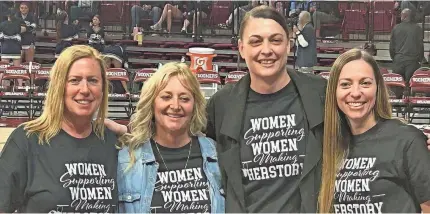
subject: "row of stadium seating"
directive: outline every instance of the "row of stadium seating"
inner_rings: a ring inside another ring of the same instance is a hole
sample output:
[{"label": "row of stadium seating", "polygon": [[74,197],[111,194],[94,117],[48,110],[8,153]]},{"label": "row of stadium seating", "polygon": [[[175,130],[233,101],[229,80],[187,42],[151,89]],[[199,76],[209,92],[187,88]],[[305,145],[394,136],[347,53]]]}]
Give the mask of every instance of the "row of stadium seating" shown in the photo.
[{"label": "row of stadium seating", "polygon": [[[47,87],[46,83],[49,79],[50,68],[44,67],[37,63],[24,63],[18,67],[4,63],[0,63],[0,73],[3,73],[3,80],[10,80],[13,82],[18,79],[27,80],[30,84],[26,86],[17,86],[13,85],[0,87],[0,107],[5,110],[20,111],[26,111],[28,116],[35,116],[43,108],[43,101]],[[381,69],[385,82],[390,90],[390,101],[397,113],[402,113],[408,118],[411,123],[413,119],[421,119],[414,113],[427,113],[430,106],[430,68],[423,67],[417,70],[412,77],[407,88],[403,77],[397,74],[390,73],[385,69]],[[122,107],[126,117],[130,116],[134,109],[135,105],[139,98],[141,85],[156,71],[152,68],[134,70],[132,69],[127,70],[122,68],[112,68],[107,71],[107,76],[110,81],[127,81],[131,93],[117,94],[113,93],[109,94],[110,103],[111,107]],[[243,71],[233,71],[229,73],[223,81],[218,72],[212,72],[207,71],[196,74],[207,99],[223,85],[234,83],[248,72]],[[407,90],[406,95],[400,98],[394,93],[399,87],[402,91]],[[330,72],[321,72],[319,75],[325,78],[329,78]]]},{"label": "row of stadium seating", "polygon": [[[42,66],[38,63],[24,63],[20,66],[11,66],[5,62],[0,62],[0,71],[3,75],[3,80],[8,80],[14,83],[9,86],[0,86],[0,109],[4,109],[0,113],[1,117],[4,111],[11,112],[24,112],[26,116],[33,117],[39,115],[43,106],[43,102],[46,95],[47,83],[49,80],[49,73],[51,68]],[[110,106],[115,108],[120,107],[120,111],[112,110],[112,113],[124,113],[124,117],[129,118],[135,108],[135,104],[139,99],[141,86],[156,70],[152,68],[133,70],[127,70],[123,68],[111,68],[107,70],[107,77],[109,81],[124,81],[128,83],[128,88],[131,93],[125,93],[121,94],[113,93],[109,93]],[[207,99],[217,91],[220,86],[224,84],[230,84],[239,80],[243,76],[247,73],[243,71],[234,71],[229,73],[223,82],[218,72],[208,71],[197,73],[197,77],[201,85],[201,87]],[[17,79],[21,79],[29,83],[25,86],[16,86]]]},{"label": "row of stadium seating", "polygon": [[[127,52],[129,65],[136,68],[156,68],[159,63],[166,63],[173,60],[178,61],[183,58],[189,63],[189,58],[186,54],[189,48],[196,47],[205,47],[215,49],[216,56],[213,60],[214,63],[218,65],[221,75],[225,76],[227,72],[238,70],[247,70],[246,65],[238,53],[237,46],[233,45],[230,43],[206,43],[184,42],[160,41],[143,41],[142,46],[138,46],[136,41],[130,40],[119,40],[114,42],[117,43],[124,44]],[[332,64],[338,56],[340,54],[350,49],[351,48],[333,46],[331,47],[317,47],[318,66],[314,69],[324,71],[329,70]],[[54,59],[53,54],[55,46],[55,42],[50,37],[46,37],[41,40],[44,42],[36,42],[37,49],[37,53],[35,57],[38,62],[48,61],[52,63]],[[388,56],[375,56],[375,59],[381,62],[390,62],[391,58]],[[292,49],[288,62],[290,64],[294,64],[294,49]],[[85,44],[87,41],[83,39],[77,39],[74,44]]]}]

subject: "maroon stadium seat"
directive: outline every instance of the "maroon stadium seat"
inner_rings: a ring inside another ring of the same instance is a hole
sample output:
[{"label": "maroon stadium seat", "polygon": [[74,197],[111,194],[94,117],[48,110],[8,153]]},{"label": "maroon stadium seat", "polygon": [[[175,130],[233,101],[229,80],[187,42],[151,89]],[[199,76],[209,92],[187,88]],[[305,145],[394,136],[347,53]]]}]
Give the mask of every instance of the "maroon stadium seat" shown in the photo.
[{"label": "maroon stadium seat", "polygon": [[165,43],[159,46],[162,48],[183,48],[187,45],[186,44],[185,42],[180,42],[175,41],[171,42],[163,42]]},{"label": "maroon stadium seat", "polygon": [[[122,118],[129,118],[131,115],[131,106],[130,95],[126,93],[114,93],[110,92],[108,95],[109,99],[109,113],[121,113],[126,114],[121,117]],[[128,72],[126,69],[122,68],[109,68],[106,72],[106,76],[109,81],[119,81],[123,82],[124,81],[128,83],[129,81],[129,77]],[[121,116],[117,116],[114,118],[118,118]],[[116,109],[111,109],[114,108]]]},{"label": "maroon stadium seat", "polygon": [[228,73],[226,78],[225,79],[225,84],[229,84],[238,82],[241,78],[247,74],[247,72],[241,71],[233,71]]},{"label": "maroon stadium seat", "polygon": [[318,75],[322,77],[323,77],[323,78],[328,80],[330,75],[330,72],[324,71],[325,72],[320,72]]},{"label": "maroon stadium seat", "polygon": [[409,83],[410,87],[409,106],[408,115],[409,113],[409,122],[412,123],[414,119],[430,119],[429,117],[417,116],[416,113],[428,113],[427,108],[430,108],[430,73],[422,73],[420,74],[414,74],[411,78]]},{"label": "maroon stadium seat", "polygon": [[231,49],[235,46],[230,43],[216,43],[218,44],[213,44],[209,47],[217,50],[226,49]]},{"label": "maroon stadium seat", "polygon": [[403,78],[401,75],[393,73],[384,73],[383,76],[385,84],[387,87],[389,93],[390,101],[391,105],[393,106],[397,113],[402,113],[404,112],[400,112],[402,108],[406,107],[406,106],[408,102],[408,98],[403,96],[401,97],[396,96],[396,92],[398,93],[402,93],[405,89],[406,86]]}]

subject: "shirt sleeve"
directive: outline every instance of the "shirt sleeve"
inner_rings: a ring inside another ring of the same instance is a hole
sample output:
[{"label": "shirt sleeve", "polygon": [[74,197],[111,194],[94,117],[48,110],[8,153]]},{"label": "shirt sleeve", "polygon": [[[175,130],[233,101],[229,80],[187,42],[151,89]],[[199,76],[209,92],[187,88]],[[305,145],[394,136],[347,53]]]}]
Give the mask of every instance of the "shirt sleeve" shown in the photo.
[{"label": "shirt sleeve", "polygon": [[15,131],[9,138],[6,143],[0,155],[0,213],[12,213],[19,207],[23,204],[24,198],[24,193],[27,181],[27,170],[26,166],[27,158],[27,154],[20,144],[24,143],[16,141],[21,139],[19,139]]},{"label": "shirt sleeve", "polygon": [[206,132],[206,136],[215,140],[216,141],[215,123],[214,119],[215,120],[214,114],[215,110],[214,101],[214,97],[212,96],[209,100],[207,104],[206,110],[207,114],[207,121]]},{"label": "shirt sleeve", "polygon": [[395,54],[395,29],[396,29],[395,27],[392,31],[390,36],[389,51],[391,59],[394,60]]},{"label": "shirt sleeve", "polygon": [[420,204],[430,200],[430,151],[428,151],[426,144],[426,139],[424,135],[415,138],[408,147],[404,150],[404,157],[403,166],[406,172],[406,178],[409,183],[409,186],[416,199],[418,200]]},{"label": "shirt sleeve", "polygon": [[299,45],[303,47],[307,47],[309,45],[304,36],[303,33],[301,34],[299,34],[297,38]]}]

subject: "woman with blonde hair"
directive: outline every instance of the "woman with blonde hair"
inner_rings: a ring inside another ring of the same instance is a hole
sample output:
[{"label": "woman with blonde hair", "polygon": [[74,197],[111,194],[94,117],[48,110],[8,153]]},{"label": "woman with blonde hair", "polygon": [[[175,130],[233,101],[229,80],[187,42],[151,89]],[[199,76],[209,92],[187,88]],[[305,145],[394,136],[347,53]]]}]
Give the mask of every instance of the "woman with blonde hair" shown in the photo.
[{"label": "woman with blonde hair", "polygon": [[386,87],[381,73],[375,60],[367,52],[353,48],[338,57],[331,70],[326,95],[325,116],[323,146],[322,184],[319,194],[319,212],[324,213],[332,212],[339,213],[411,213],[430,212],[430,153],[426,148],[426,138],[422,132],[417,129],[391,117],[391,107]]},{"label": "woman with blonde hair", "polygon": [[25,212],[39,213],[56,212],[115,212],[117,208],[117,195],[116,178],[117,162],[116,158],[117,152],[115,146],[117,139],[115,135],[104,127],[104,120],[107,114],[108,90],[104,61],[96,50],[88,46],[79,45],[66,48],[56,61],[50,73],[50,81],[43,113],[39,118],[23,124],[13,131],[6,143],[0,157],[0,213]]},{"label": "woman with blonde hair", "polygon": [[162,67],[144,84],[137,107],[136,113],[130,124],[131,132],[122,136],[120,140],[123,146],[118,158],[118,176],[119,212],[162,213],[224,213],[224,199],[221,195],[221,177],[217,161],[215,143],[212,139],[204,137],[202,133],[206,125],[205,99],[200,90],[198,81],[185,63],[167,63]]}]

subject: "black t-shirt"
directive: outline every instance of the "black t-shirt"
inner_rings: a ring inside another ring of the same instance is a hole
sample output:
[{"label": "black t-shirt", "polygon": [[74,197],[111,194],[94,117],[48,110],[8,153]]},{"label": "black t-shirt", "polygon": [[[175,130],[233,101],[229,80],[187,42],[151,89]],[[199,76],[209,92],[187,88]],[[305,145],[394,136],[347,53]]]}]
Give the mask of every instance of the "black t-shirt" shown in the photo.
[{"label": "black t-shirt", "polygon": [[104,40],[105,34],[103,27],[99,27],[101,28],[96,32],[93,27],[90,27],[87,32],[87,36],[89,40],[89,43],[95,43],[99,44],[103,42],[101,41]]},{"label": "black t-shirt", "polygon": [[[203,160],[198,138],[194,138],[190,143],[180,148],[168,148],[160,145],[151,140],[151,144],[155,158],[159,166],[155,188],[153,194],[151,206],[151,213],[211,213],[211,207],[209,189],[209,184],[206,176],[203,170]],[[189,159],[187,164],[188,155]]]},{"label": "black t-shirt", "polygon": [[335,189],[334,213],[421,213],[420,204],[430,200],[430,153],[426,147],[426,137],[419,130],[414,127],[404,124],[398,120],[393,119],[391,120],[382,120],[369,130],[362,134],[353,137],[348,158],[344,161],[338,174]]},{"label": "black t-shirt", "polygon": [[304,158],[306,147],[306,123],[302,106],[297,90],[293,82],[290,82],[287,86],[275,93],[263,95],[250,90],[247,101],[244,122],[244,129],[242,130],[241,151],[241,158],[242,174],[245,196],[245,201],[249,213],[270,213],[275,212],[279,213],[294,212],[299,212],[301,203],[300,194],[298,190],[299,183],[299,179],[302,173]]},{"label": "black t-shirt", "polygon": [[117,208],[117,189],[116,185],[117,153],[115,146],[117,139],[115,134],[105,129],[105,141],[100,140],[94,133],[85,138],[77,139],[62,130],[51,140],[50,144],[39,145],[37,135],[26,136],[26,132],[22,127],[18,127],[10,136],[4,148],[0,157],[0,212],[10,213],[15,211],[22,212],[42,213],[55,212],[115,212]]},{"label": "black t-shirt", "polygon": [[17,35],[21,33],[21,26],[25,24],[22,20],[18,19],[14,19],[11,21],[5,21],[1,23],[0,24],[0,32],[7,36],[12,36]]}]

